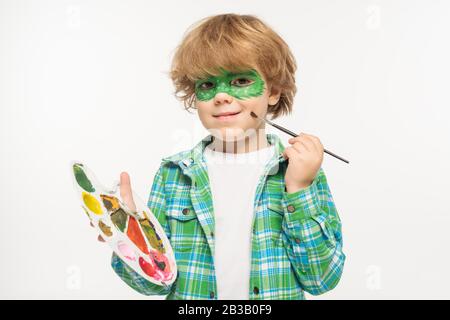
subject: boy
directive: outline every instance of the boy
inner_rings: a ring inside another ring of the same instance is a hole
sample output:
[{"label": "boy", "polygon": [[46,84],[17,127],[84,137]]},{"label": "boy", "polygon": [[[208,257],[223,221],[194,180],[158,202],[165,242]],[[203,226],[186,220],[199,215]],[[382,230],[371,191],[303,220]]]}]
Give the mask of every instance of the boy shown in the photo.
[{"label": "boy", "polygon": [[[285,42],[270,28],[256,17],[247,15],[224,14],[203,19],[186,34],[174,56],[171,73],[178,98],[183,101],[186,109],[197,108],[200,121],[211,133],[193,148],[162,159],[160,167],[155,176],[148,201],[148,206],[162,225],[173,247],[178,269],[177,280],[169,287],[161,287],[144,280],[113,253],[112,268],[132,288],[145,295],[167,295],[166,299],[304,299],[304,291],[317,295],[333,289],[337,284],[342,274],[345,258],[342,248],[341,223],[322,167],[323,146],[317,137],[303,133],[289,140],[291,146],[284,148],[278,136],[265,133],[265,123],[250,116],[252,111],[262,120],[268,113],[274,118],[291,112],[295,91],[295,60]],[[121,173],[121,195],[132,210],[134,206],[128,174]],[[247,156],[257,158],[256,162],[250,163]]]}]

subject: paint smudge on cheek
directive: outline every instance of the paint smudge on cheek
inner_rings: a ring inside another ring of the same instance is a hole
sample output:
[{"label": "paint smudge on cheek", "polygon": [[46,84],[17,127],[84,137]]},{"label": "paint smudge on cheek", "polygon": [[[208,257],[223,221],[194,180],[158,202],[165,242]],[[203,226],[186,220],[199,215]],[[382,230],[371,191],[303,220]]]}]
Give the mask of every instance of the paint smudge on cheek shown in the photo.
[{"label": "paint smudge on cheek", "polygon": [[127,236],[143,253],[147,254],[149,253],[145,240],[141,231],[138,223],[135,218],[131,217],[130,216],[129,220],[127,232]]},{"label": "paint smudge on cheek", "polygon": [[77,182],[80,186],[82,188],[86,191],[89,192],[95,192],[95,189],[88,178],[87,177],[83,169],[81,164],[74,164],[73,167],[73,171]]},{"label": "paint smudge on cheek", "polygon": [[85,192],[82,193],[82,198],[84,203],[89,210],[94,213],[98,215],[101,215],[103,212],[99,201],[93,196]]},{"label": "paint smudge on cheek", "polygon": [[107,237],[111,237],[113,234],[111,230],[111,227],[107,225],[101,220],[100,219],[98,225],[101,230]]},{"label": "paint smudge on cheek", "polygon": [[133,250],[125,243],[121,241],[119,241],[117,247],[119,251],[125,258],[129,260],[134,261],[136,260],[136,256]]}]

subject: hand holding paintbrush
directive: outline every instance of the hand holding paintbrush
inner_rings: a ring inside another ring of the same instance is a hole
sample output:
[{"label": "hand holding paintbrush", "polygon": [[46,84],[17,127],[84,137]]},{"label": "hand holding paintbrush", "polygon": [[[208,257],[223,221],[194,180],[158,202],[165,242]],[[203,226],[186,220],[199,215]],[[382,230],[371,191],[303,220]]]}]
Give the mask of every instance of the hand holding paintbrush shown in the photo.
[{"label": "hand holding paintbrush", "polygon": [[[292,147],[286,147],[283,153],[284,157],[290,160],[286,171],[285,178],[286,190],[290,193],[306,188],[311,184],[322,164],[324,152],[329,154],[344,162],[348,163],[350,162],[325,149],[319,139],[312,135],[301,133],[298,135],[289,130],[282,127],[266,119],[262,119],[262,120],[280,130],[294,137],[288,140]],[[261,119],[254,112],[250,112],[251,117],[255,119]]]},{"label": "hand holding paintbrush", "polygon": [[[266,119],[262,119],[262,120],[276,128],[294,137],[297,137],[298,135],[291,131],[268,120]],[[323,150],[323,151],[328,154],[344,162],[349,163],[349,161],[341,157],[326,149]],[[261,119],[253,112],[250,113],[250,114],[253,118],[257,119]]]}]

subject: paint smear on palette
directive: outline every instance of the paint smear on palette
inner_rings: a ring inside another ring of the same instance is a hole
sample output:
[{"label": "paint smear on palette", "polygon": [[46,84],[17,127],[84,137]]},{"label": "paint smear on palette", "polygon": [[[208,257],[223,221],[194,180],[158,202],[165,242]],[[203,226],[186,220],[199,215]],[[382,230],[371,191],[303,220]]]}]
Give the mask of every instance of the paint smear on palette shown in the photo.
[{"label": "paint smear on palette", "polygon": [[126,258],[129,260],[134,261],[136,260],[136,256],[133,250],[125,243],[121,241],[118,244],[118,249],[121,254]]},{"label": "paint smear on palette", "polygon": [[114,224],[121,232],[125,232],[127,221],[128,216],[122,208],[118,209],[118,210],[111,214],[111,219]]},{"label": "paint smear on palette", "polygon": [[162,253],[165,253],[165,249],[164,247],[161,239],[157,233],[155,228],[151,221],[146,219],[143,219],[138,222],[140,223],[142,228],[145,235],[149,241],[151,247],[157,250]]},{"label": "paint smear on palette", "polygon": [[119,200],[115,197],[102,194],[100,196],[106,209],[109,211],[107,212],[113,212],[119,209],[120,209]]},{"label": "paint smear on palette", "polygon": [[111,231],[111,227],[107,225],[102,221],[100,220],[98,224],[99,227],[106,236],[111,237],[113,235]]},{"label": "paint smear on palette", "polygon": [[87,177],[82,167],[82,164],[74,164],[73,167],[74,174],[77,182],[80,186],[82,188],[86,191],[89,192],[95,192],[95,188],[92,185],[90,181]]},{"label": "paint smear on palette", "polygon": [[166,277],[170,275],[170,267],[169,262],[166,256],[157,251],[153,251],[153,249],[150,253],[150,256],[151,258],[155,263],[158,269],[162,271],[164,275],[164,277]]},{"label": "paint smear on palette", "polygon": [[83,192],[82,195],[83,201],[89,210],[98,215],[100,215],[103,213],[101,207],[100,202],[93,196],[85,192]]},{"label": "paint smear on palette", "polygon": [[139,264],[144,273],[151,277],[155,278],[156,280],[160,280],[161,278],[159,274],[156,271],[155,267],[150,263],[149,263],[146,261],[141,257],[139,257]]},{"label": "paint smear on palette", "polygon": [[91,217],[88,212],[86,208],[83,206],[81,206],[83,210],[90,220],[92,221]]},{"label": "paint smear on palette", "polygon": [[139,225],[135,218],[134,218],[130,216],[129,219],[127,233],[128,238],[145,254],[149,254],[149,252],[143,235],[139,227]]}]

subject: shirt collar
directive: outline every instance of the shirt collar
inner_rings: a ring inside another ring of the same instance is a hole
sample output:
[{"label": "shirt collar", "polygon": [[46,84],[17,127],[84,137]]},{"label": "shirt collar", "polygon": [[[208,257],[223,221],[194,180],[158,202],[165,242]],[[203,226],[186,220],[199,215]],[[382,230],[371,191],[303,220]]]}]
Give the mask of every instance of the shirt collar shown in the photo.
[{"label": "shirt collar", "polygon": [[[171,162],[181,167],[182,168],[191,166],[197,164],[203,164],[204,162],[203,153],[205,148],[208,144],[212,142],[213,135],[209,134],[196,144],[192,149],[178,153],[174,155],[163,158],[162,161],[167,162]],[[278,164],[286,160],[282,155],[285,148],[282,143],[280,138],[276,135],[271,133],[267,133],[266,136],[267,140],[270,145],[274,145],[275,149],[275,152],[272,158],[270,159],[269,164]]]}]

